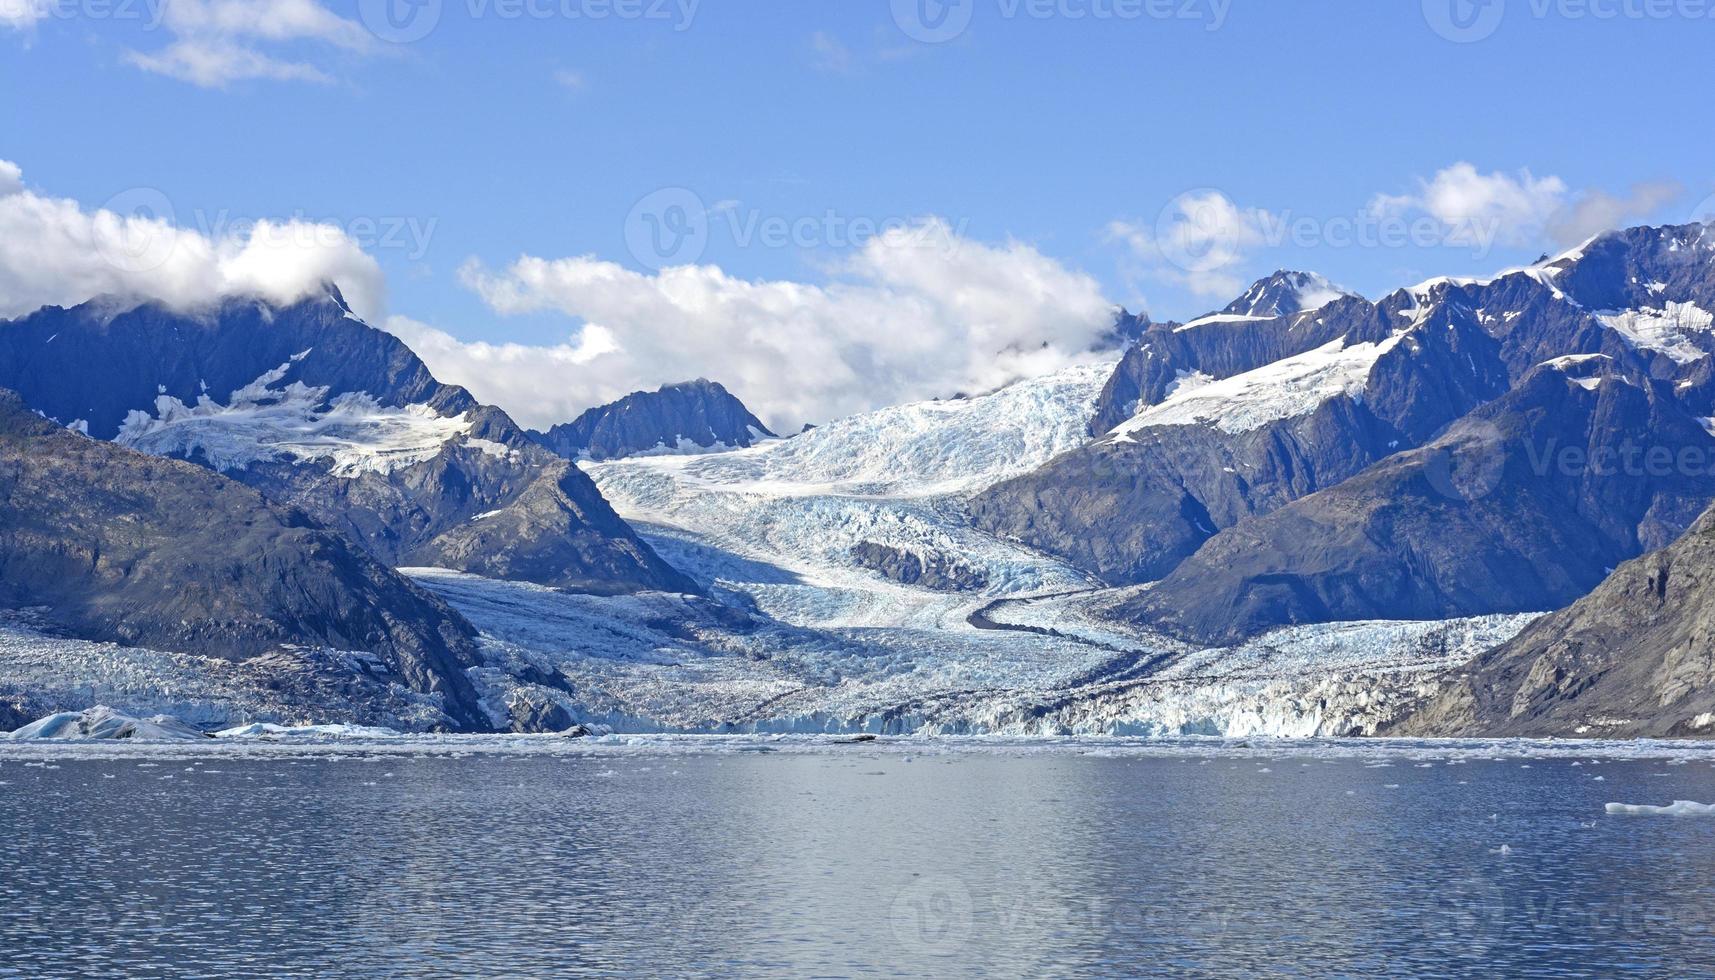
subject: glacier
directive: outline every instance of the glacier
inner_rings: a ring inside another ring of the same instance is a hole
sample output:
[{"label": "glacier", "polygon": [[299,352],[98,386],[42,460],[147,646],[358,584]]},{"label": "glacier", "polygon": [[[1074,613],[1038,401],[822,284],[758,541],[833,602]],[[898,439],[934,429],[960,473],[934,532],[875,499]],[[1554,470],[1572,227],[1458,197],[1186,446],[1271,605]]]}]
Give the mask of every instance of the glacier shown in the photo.
[{"label": "glacier", "polygon": [[[970,495],[1084,444],[1097,397],[1113,365],[1104,360],[970,397],[898,406],[838,421],[798,436],[725,453],[642,457],[582,464],[611,503],[663,557],[708,587],[711,599],[653,594],[618,597],[582,596],[439,569],[403,570],[478,625],[488,664],[471,672],[498,726],[520,708],[551,701],[580,722],[627,732],[1303,736],[1373,734],[1453,668],[1523,628],[1532,615],[1424,623],[1359,623],[1294,628],[1231,649],[1201,649],[1115,623],[1101,614],[1114,593],[1070,566],[973,528],[964,507]],[[859,560],[858,547],[870,544],[974,570],[982,586],[950,593],[899,581]],[[554,686],[519,679],[557,677]]]}]

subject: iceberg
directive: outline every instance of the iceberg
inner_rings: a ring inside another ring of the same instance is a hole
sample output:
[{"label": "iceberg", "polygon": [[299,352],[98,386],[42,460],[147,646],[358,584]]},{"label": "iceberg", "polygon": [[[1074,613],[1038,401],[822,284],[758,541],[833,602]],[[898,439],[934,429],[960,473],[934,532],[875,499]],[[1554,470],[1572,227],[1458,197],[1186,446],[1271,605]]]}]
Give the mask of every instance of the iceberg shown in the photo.
[{"label": "iceberg", "polygon": [[98,706],[79,712],[61,712],[50,715],[10,733],[0,733],[0,739],[20,740],[118,740],[179,741],[201,740],[210,736],[170,716],[156,715],[146,719],[135,718],[105,706]]}]

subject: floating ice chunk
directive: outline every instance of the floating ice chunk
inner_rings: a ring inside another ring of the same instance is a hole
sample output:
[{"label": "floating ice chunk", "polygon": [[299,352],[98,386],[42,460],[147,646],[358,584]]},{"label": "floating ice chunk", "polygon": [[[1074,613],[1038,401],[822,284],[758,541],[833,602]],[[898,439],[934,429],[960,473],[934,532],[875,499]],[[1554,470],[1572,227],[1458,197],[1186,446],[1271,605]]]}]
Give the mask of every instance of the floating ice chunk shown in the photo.
[{"label": "floating ice chunk", "polygon": [[81,712],[64,712],[53,714],[8,734],[0,733],[0,739],[22,740],[114,740],[129,739],[155,741],[203,740],[205,734],[169,716],[157,715],[147,719],[139,719],[116,711],[105,706],[97,706]]},{"label": "floating ice chunk", "polygon": [[330,739],[352,738],[371,739],[399,736],[399,732],[389,728],[342,724],[329,724],[290,726],[268,723],[252,723],[215,732],[213,737],[230,739],[263,738]]},{"label": "floating ice chunk", "polygon": [[1608,814],[1687,816],[1715,816],[1715,805],[1683,800],[1679,800],[1665,806],[1611,802],[1607,803],[1605,809]]}]

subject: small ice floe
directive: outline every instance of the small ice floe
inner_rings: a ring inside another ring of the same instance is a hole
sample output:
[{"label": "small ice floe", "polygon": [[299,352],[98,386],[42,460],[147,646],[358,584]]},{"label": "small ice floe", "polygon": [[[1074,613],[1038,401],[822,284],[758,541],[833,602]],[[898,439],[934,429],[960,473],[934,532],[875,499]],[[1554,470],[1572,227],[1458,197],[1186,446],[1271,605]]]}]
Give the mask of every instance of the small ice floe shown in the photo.
[{"label": "small ice floe", "polygon": [[384,739],[398,736],[399,732],[388,728],[342,724],[315,724],[288,726],[270,723],[252,723],[214,732],[213,737],[224,739],[254,739],[261,740],[300,739],[309,741],[351,739]]},{"label": "small ice floe", "polygon": [[1715,816],[1715,804],[1708,804],[1691,801],[1679,800],[1665,806],[1611,802],[1606,804],[1605,811],[1610,814],[1680,816]]}]

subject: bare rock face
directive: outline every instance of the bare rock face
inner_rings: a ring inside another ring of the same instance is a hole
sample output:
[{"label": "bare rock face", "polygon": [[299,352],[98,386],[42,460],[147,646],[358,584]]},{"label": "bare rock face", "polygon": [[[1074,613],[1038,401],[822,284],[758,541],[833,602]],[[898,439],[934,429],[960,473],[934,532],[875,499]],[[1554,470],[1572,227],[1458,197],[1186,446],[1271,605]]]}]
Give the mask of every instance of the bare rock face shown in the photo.
[{"label": "bare rock face", "polygon": [[923,555],[891,546],[865,541],[853,546],[852,556],[858,563],[902,584],[916,585],[938,591],[955,592],[980,590],[988,585],[987,577],[980,571],[942,555]]},{"label": "bare rock face", "polygon": [[1375,350],[1373,358],[1353,358],[1359,375],[1347,390],[1250,424],[1236,421],[1247,411],[1243,394],[1211,411],[1211,418],[1196,424],[1179,418],[1148,425],[1152,412],[1122,411],[1120,427],[1030,473],[990,488],[969,504],[977,526],[1058,557],[1115,585],[1136,584],[1165,576],[1217,533],[1354,476],[1390,454],[1419,445],[1451,421],[1506,390],[1507,374],[1493,343],[1471,316],[1448,309],[1424,316],[1396,339],[1402,302],[1379,307],[1348,296],[1317,310],[1276,319],[1224,319],[1150,332],[1121,364],[1102,398],[1111,399],[1134,367],[1145,372],[1137,397],[1145,407],[1167,403],[1178,389],[1276,365],[1283,377],[1249,394],[1272,398],[1269,388],[1312,383],[1325,352]]},{"label": "bare rock face", "polygon": [[655,392],[634,392],[615,402],[590,409],[574,421],[555,426],[545,433],[531,433],[532,437],[556,453],[569,459],[613,459],[652,451],[673,452],[748,447],[761,440],[775,437],[739,400],[718,383],[704,379],[697,380],[664,386]]},{"label": "bare rock face", "polygon": [[[695,586],[654,554],[614,512],[584,473],[533,442],[502,410],[478,404],[464,389],[439,383],[402,341],[357,320],[331,285],[326,294],[283,309],[252,300],[231,300],[201,313],[185,314],[152,304],[130,307],[99,301],[68,310],[51,307],[0,326],[0,387],[16,385],[28,407],[92,435],[209,466],[341,532],[389,566],[448,564],[457,569],[603,592],[648,590],[695,591]],[[270,428],[267,420],[281,417],[288,423]]]},{"label": "bare rock face", "polygon": [[[1545,365],[1501,398],[1468,416],[1422,449],[1395,455],[1349,480],[1224,531],[1158,583],[1122,604],[1118,614],[1197,642],[1225,645],[1283,625],[1369,619],[1435,619],[1483,614],[1545,611],[1569,604],[1599,584],[1613,566],[1678,538],[1715,495],[1708,467],[1715,459],[1715,439],[1675,399],[1671,385],[1618,373],[1610,359],[1598,356]],[[1647,451],[1664,445],[1691,452],[1702,462],[1692,467]]]},{"label": "bare rock face", "polygon": [[0,607],[37,609],[54,625],[81,638],[238,661],[273,654],[291,657],[295,647],[372,653],[386,677],[420,693],[438,695],[451,726],[474,729],[487,726],[465,670],[480,663],[471,626],[442,602],[297,509],[274,504],[253,489],[191,463],[151,456],[71,432],[33,413],[11,392],[0,393],[0,537]]},{"label": "bare rock face", "polygon": [[1431,736],[1618,737],[1685,736],[1709,737],[1715,733],[1715,511],[1710,511],[1675,544],[1623,564],[1595,590],[1567,608],[1539,619],[1513,640],[1477,658],[1388,734]]}]

